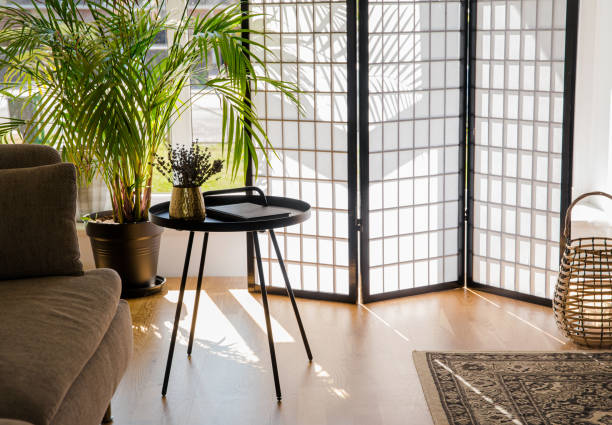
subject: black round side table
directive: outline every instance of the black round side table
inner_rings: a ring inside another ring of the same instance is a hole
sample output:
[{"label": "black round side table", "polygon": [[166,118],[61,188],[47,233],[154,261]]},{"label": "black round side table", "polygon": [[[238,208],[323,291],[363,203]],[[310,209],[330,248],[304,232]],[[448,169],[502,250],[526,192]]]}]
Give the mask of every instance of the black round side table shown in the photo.
[{"label": "black round side table", "polygon": [[[257,262],[264,311],[277,400],[281,401],[281,392],[267,298],[267,294],[257,233],[261,231],[269,231],[285,282],[287,291],[291,301],[309,361],[312,361],[312,355],[278,244],[273,229],[301,223],[310,217],[310,205],[302,201],[285,197],[266,196],[258,187],[243,187],[232,189],[204,192],[205,207],[250,202],[266,206],[282,207],[289,212],[289,216],[277,218],[259,218],[237,221],[225,221],[207,217],[202,221],[189,221],[170,219],[169,214],[169,201],[154,205],[149,210],[151,222],[159,226],[179,230],[189,231],[189,235],[174,323],[162,390],[162,396],[166,395],[182,306],[194,236],[194,232],[204,232],[204,237],[198,275],[195,301],[187,353],[190,357],[192,350],[201,286],[209,233],[214,232],[239,232],[244,231],[252,233]],[[249,193],[255,191],[259,194],[230,195],[228,194],[243,192]]]}]

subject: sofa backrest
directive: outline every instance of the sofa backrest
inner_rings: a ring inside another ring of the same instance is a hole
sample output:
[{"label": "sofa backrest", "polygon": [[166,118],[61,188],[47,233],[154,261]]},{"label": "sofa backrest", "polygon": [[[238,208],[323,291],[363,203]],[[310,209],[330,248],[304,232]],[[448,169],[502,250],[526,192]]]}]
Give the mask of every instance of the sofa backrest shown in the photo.
[{"label": "sofa backrest", "polygon": [[0,169],[24,168],[61,163],[61,158],[59,152],[51,147],[42,145],[22,144],[12,144],[0,145]]},{"label": "sofa backrest", "polygon": [[75,216],[77,191],[75,166],[70,163],[62,163],[59,153],[51,147],[39,145],[20,145],[0,145],[0,280],[5,280],[57,275],[78,275],[83,273],[75,224]]}]

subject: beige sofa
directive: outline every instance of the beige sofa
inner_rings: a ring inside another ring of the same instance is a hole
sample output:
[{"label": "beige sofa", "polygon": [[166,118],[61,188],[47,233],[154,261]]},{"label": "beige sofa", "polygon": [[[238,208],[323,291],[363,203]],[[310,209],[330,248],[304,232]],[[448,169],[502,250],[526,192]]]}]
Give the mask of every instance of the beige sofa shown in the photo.
[{"label": "beige sofa", "polygon": [[[0,425],[95,425],[109,419],[110,401],[127,367],[132,350],[132,332],[129,308],[126,302],[120,299],[121,283],[119,276],[113,270],[103,269],[83,272],[79,258],[74,217],[76,186],[73,167],[61,165],[58,153],[49,147],[24,145],[0,146]],[[19,192],[31,183],[30,195]]]}]

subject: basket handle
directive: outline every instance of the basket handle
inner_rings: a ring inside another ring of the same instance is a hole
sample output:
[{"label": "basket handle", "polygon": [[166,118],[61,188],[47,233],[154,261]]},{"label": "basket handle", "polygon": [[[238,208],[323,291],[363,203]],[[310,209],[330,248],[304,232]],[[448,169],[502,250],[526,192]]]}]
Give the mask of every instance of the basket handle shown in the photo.
[{"label": "basket handle", "polygon": [[603,196],[608,198],[612,200],[612,195],[604,192],[598,191],[591,192],[585,193],[579,196],[573,201],[570,204],[566,212],[565,219],[563,236],[566,243],[569,239],[571,232],[571,212],[573,208],[578,202],[587,197],[592,196]]}]

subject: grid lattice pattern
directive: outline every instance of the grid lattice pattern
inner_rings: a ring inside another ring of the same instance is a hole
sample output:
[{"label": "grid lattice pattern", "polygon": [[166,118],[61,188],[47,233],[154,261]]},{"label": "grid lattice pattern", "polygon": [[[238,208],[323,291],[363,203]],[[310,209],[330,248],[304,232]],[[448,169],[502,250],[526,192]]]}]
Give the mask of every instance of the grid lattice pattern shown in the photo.
[{"label": "grid lattice pattern", "polygon": [[559,261],[559,224],[562,136],[566,0],[493,0],[477,2],[475,114],[474,189],[473,278],[476,282],[546,298],[552,298]]},{"label": "grid lattice pattern", "polygon": [[462,57],[461,33],[463,24],[461,1],[423,1],[383,0],[369,3],[369,127],[369,164],[370,295],[458,280],[459,248],[458,243],[460,158],[462,99],[461,63]]},{"label": "grid lattice pattern", "polygon": [[[260,0],[250,3],[251,13],[264,14],[251,20],[251,28],[266,32],[266,37],[251,37],[264,45],[272,52],[254,49],[260,57],[264,57],[273,77],[296,83],[303,92],[300,97],[305,114],[300,116],[295,107],[270,87],[258,86],[252,97],[278,157],[272,152],[268,152],[271,164],[267,166],[261,154],[257,184],[270,194],[298,198],[312,204],[312,217],[303,224],[290,227],[277,232],[277,238],[285,261],[292,286],[296,289],[341,294],[349,294],[347,154],[347,57],[346,2],[342,0],[282,2],[275,0]],[[275,286],[285,286],[269,236],[260,239],[266,282]]]}]

